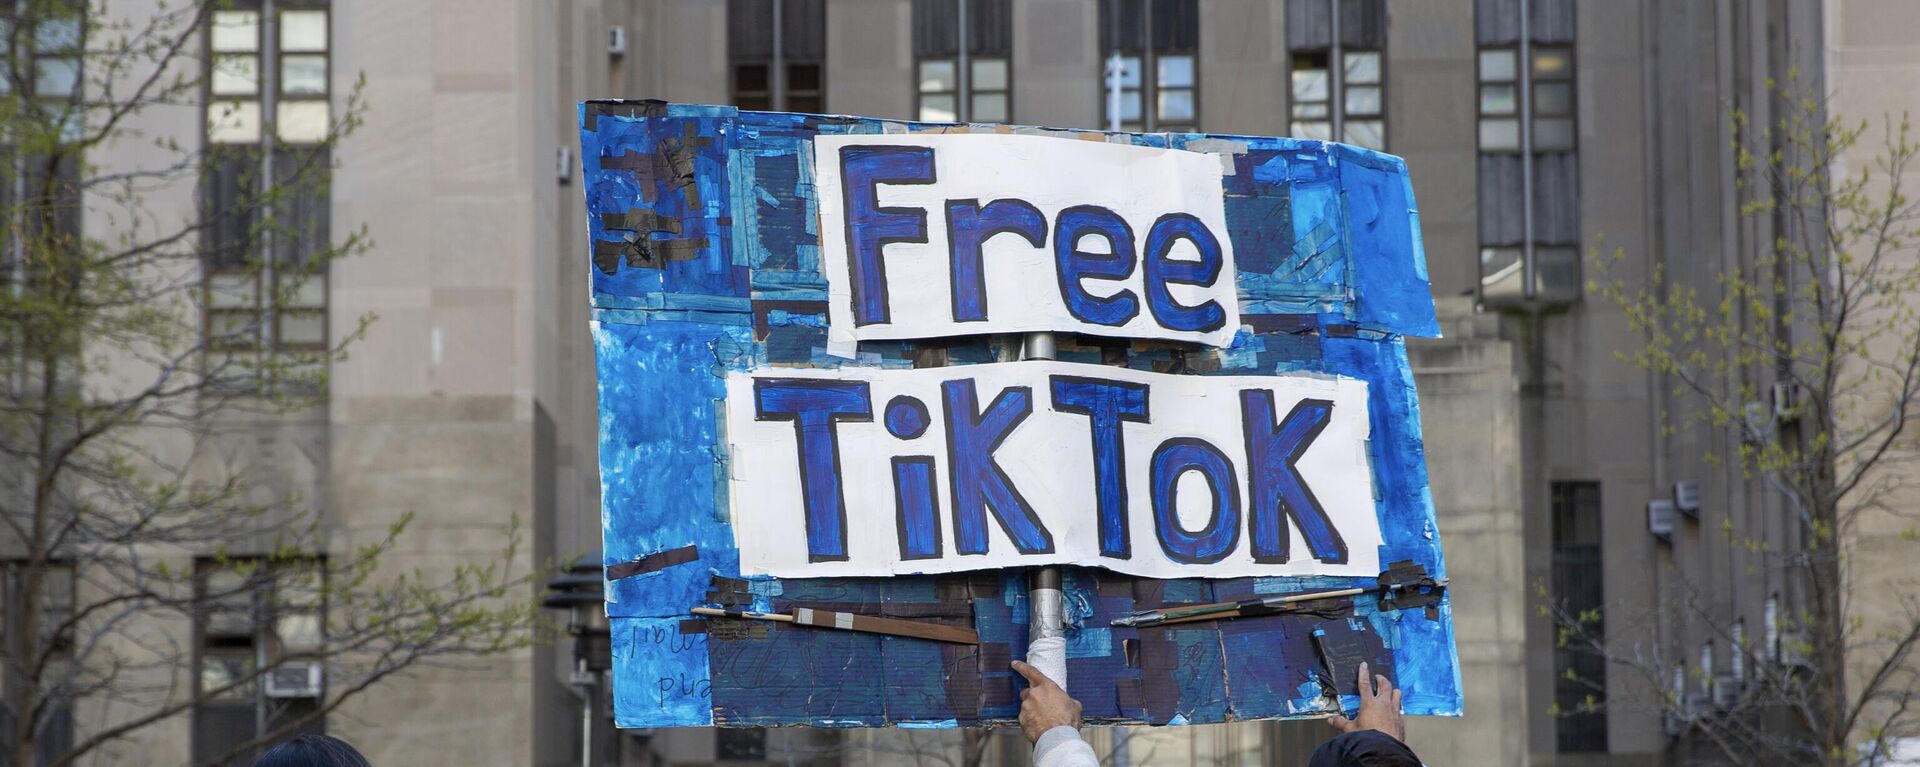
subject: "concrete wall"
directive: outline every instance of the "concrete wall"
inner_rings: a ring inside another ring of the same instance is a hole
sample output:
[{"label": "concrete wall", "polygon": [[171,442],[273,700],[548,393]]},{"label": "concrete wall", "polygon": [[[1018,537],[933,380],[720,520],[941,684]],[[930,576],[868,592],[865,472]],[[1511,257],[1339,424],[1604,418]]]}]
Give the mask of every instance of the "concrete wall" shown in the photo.
[{"label": "concrete wall", "polygon": [[1520,451],[1522,446],[1520,400],[1512,346],[1499,338],[1498,318],[1475,313],[1470,298],[1452,297],[1439,303],[1445,339],[1411,341],[1409,355],[1421,397],[1421,428],[1425,438],[1431,487],[1450,579],[1457,647],[1465,693],[1464,716],[1458,720],[1415,718],[1408,723],[1409,743],[1428,764],[1525,764],[1528,758],[1527,728],[1519,726],[1541,702],[1529,698],[1524,671],[1526,592],[1514,587],[1523,577]]},{"label": "concrete wall", "polygon": [[[1886,152],[1890,116],[1896,129],[1903,115],[1920,108],[1920,41],[1910,31],[1920,25],[1920,8],[1890,0],[1853,0],[1825,4],[1823,11],[1826,85],[1833,96],[1828,105],[1832,117],[1865,123],[1866,130],[1856,148],[1842,156],[1841,166],[1858,173]],[[1844,512],[1855,516],[1855,526],[1845,541],[1849,592],[1855,595],[1848,614],[1861,625],[1849,662],[1849,692],[1859,695],[1869,674],[1892,647],[1887,638],[1904,635],[1915,621],[1906,603],[1890,595],[1912,595],[1920,584],[1920,572],[1911,565],[1920,549],[1912,537],[1914,523],[1910,513],[1920,499],[1910,484],[1892,489],[1877,510],[1858,502]],[[1869,344],[1876,358],[1891,359],[1914,335],[1911,320],[1876,311],[1874,318],[1858,326],[1863,337],[1867,329],[1885,329],[1890,322],[1898,329]],[[1861,386],[1850,416],[1856,423],[1889,412],[1868,402],[1886,402],[1884,384]],[[1915,452],[1904,445],[1893,452],[1888,469],[1875,473],[1868,486],[1901,480],[1910,473]],[[1908,716],[1896,720],[1888,735],[1911,740],[1920,736],[1920,719]],[[1907,195],[1920,186],[1920,169],[1909,168],[1900,180]],[[1894,253],[1900,268],[1912,269],[1920,259],[1910,247]],[[1892,180],[1880,174],[1868,189],[1875,199],[1884,199]],[[1888,719],[1890,703],[1872,707],[1866,721],[1875,727]],[[1920,673],[1920,660],[1911,659],[1903,666],[1906,674]],[[1865,725],[1853,734],[1860,741],[1870,737]],[[1895,685],[1896,689],[1910,689],[1910,676]]]}]

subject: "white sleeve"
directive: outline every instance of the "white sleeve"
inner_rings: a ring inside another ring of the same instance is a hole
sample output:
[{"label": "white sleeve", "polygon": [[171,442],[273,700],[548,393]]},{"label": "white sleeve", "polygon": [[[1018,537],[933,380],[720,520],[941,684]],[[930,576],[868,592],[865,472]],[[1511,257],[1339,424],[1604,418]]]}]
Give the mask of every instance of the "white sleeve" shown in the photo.
[{"label": "white sleeve", "polygon": [[1034,744],[1033,763],[1036,767],[1099,767],[1099,761],[1094,751],[1082,738],[1075,728],[1063,724],[1047,730]]}]

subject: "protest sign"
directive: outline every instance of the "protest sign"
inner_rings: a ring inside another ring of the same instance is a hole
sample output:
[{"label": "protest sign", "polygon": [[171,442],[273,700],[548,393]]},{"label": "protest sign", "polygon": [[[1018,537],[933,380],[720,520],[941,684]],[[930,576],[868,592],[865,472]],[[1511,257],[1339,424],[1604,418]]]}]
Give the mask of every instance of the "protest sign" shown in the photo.
[{"label": "protest sign", "polygon": [[[1403,338],[1438,335],[1409,184],[1400,159],[1354,147],[1282,138],[939,125],[652,102],[590,102],[582,106],[582,155],[591,240],[591,288],[601,416],[600,461],[616,719],[621,726],[965,726],[1013,721],[1020,701],[1008,662],[1026,654],[1028,566],[1064,566],[1069,688],[1092,722],[1171,724],[1318,716],[1340,705],[1327,669],[1366,661],[1397,680],[1408,714],[1458,714],[1462,695],[1446,578],[1422,454],[1419,409]],[[1328,592],[1344,594],[1191,623],[1121,620],[1136,611]],[[1018,332],[1056,332],[1058,361],[1017,361]]]}]

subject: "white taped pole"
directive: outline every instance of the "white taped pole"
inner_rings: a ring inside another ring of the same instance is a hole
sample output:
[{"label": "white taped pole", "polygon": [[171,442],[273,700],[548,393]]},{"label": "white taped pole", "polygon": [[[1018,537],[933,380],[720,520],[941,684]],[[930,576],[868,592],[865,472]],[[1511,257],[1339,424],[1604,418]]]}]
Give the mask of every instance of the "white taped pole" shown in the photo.
[{"label": "white taped pole", "polygon": [[[1066,646],[1062,571],[1057,565],[1032,569],[1029,575],[1029,646],[1026,661],[1064,689],[1067,685],[1065,658]],[[1043,332],[1027,333],[1023,339],[1022,360],[1050,360],[1055,358],[1054,334]]]}]

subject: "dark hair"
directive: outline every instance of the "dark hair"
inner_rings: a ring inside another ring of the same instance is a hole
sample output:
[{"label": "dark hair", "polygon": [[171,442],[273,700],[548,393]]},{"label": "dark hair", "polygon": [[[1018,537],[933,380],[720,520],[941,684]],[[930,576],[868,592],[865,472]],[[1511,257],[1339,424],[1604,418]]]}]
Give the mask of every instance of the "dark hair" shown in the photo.
[{"label": "dark hair", "polygon": [[369,763],[361,753],[343,740],[328,735],[308,734],[296,737],[269,750],[255,760],[252,767],[370,767]]}]

